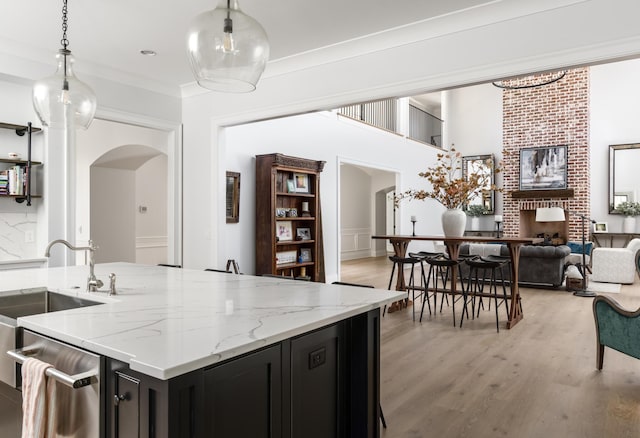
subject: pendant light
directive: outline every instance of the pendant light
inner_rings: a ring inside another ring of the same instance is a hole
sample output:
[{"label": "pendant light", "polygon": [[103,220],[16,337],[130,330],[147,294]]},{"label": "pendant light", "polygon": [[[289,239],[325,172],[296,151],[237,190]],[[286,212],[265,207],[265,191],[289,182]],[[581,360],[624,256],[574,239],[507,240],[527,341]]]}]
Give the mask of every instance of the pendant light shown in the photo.
[{"label": "pendant light", "polygon": [[221,0],[218,6],[213,10],[199,14],[192,22],[187,36],[188,56],[192,70],[199,85],[210,90],[233,92],[248,92],[254,90],[269,58],[269,45],[265,31],[257,21],[242,12],[239,8],[237,0]]},{"label": "pendant light", "polygon": [[97,105],[96,97],[91,88],[76,78],[72,71],[73,57],[68,47],[69,43],[67,36],[68,23],[67,16],[67,0],[63,0],[62,17],[62,31],[61,48],[56,56],[58,63],[57,70],[54,75],[40,80],[35,83],[33,89],[33,104],[36,112],[43,125],[50,127],[66,127],[72,124],[87,129],[93,120]]}]

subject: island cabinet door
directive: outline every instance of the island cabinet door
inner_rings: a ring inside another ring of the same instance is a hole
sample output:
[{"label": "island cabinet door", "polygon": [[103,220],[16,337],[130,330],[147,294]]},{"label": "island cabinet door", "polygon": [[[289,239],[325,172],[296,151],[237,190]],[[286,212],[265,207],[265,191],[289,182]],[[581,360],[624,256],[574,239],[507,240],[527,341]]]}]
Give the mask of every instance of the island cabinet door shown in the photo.
[{"label": "island cabinet door", "polygon": [[291,339],[291,437],[318,438],[335,438],[346,437],[346,389],[347,385],[344,324],[340,323]]},{"label": "island cabinet door", "polygon": [[282,401],[281,346],[276,345],[204,370],[204,403],[203,422],[206,437],[225,438],[250,437],[255,438],[282,438]]},{"label": "island cabinet door", "polygon": [[139,391],[140,380],[120,372],[115,372],[115,394],[113,399],[114,405],[114,427],[115,437],[138,437],[140,433],[140,420]]}]

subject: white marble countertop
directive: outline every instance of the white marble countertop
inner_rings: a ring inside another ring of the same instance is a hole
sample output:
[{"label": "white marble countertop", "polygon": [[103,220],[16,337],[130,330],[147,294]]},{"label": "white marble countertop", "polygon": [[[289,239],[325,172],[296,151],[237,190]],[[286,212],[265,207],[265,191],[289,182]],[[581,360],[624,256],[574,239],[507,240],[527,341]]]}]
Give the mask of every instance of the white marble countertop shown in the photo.
[{"label": "white marble countertop", "polygon": [[46,288],[51,291],[74,295],[105,303],[101,305],[17,318],[20,326],[106,356],[128,363],[132,369],[159,379],[168,379],[330,324],[373,309],[407,296],[401,292],[212,272],[122,263],[96,264],[95,273],[108,286],[108,273],[116,272],[118,296],[108,297],[106,292],[85,293],[88,266],[6,271],[0,272],[0,294]]}]

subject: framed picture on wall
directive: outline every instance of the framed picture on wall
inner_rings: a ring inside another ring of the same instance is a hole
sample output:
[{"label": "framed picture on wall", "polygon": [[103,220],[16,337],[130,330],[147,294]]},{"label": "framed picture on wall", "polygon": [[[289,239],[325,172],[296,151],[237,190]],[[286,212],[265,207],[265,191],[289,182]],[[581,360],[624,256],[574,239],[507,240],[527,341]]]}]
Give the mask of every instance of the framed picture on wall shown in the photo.
[{"label": "framed picture on wall", "polygon": [[608,224],[605,222],[596,222],[594,225],[593,233],[607,233],[608,231]]},{"label": "framed picture on wall", "polygon": [[525,148],[520,150],[520,190],[544,190],[567,189],[567,145],[557,146]]}]

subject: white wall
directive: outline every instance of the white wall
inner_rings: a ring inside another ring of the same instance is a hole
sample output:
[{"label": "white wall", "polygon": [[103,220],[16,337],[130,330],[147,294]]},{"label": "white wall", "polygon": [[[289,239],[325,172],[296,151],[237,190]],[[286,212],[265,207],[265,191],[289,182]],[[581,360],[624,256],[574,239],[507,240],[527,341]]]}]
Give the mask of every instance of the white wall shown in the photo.
[{"label": "white wall", "polygon": [[[78,131],[76,136],[77,152],[76,221],[77,232],[75,237],[78,244],[84,244],[91,238],[100,245],[100,243],[92,233],[90,225],[90,199],[89,183],[90,177],[89,173],[91,165],[102,156],[125,145],[145,145],[167,155],[170,142],[170,134],[164,131],[103,120],[95,120],[87,131]],[[95,198],[92,202],[104,202],[99,198]]]},{"label": "white wall", "polygon": [[[150,264],[167,263],[167,156],[162,154],[151,159],[137,169],[135,173],[135,202],[136,210],[135,214],[136,220],[136,255],[135,259],[137,263]],[[145,212],[140,211],[141,206],[147,207]]]},{"label": "white wall", "polygon": [[[464,156],[494,154],[497,164],[502,158],[503,141],[502,136],[503,119],[502,90],[489,83],[480,85],[459,88],[443,92],[443,107],[447,109],[443,116],[445,123],[445,136],[452,145]],[[493,230],[495,225],[493,216],[479,217],[481,230]],[[496,192],[494,210],[497,214],[502,214],[502,202],[504,194]],[[502,186],[502,174],[498,173],[495,180],[498,186]]]},{"label": "white wall", "polygon": [[[378,193],[391,187],[395,188],[397,176],[395,173],[375,169],[370,170],[372,177],[371,195],[372,202],[371,221],[374,234],[388,234],[387,230],[393,230],[393,208],[389,211],[389,206],[387,201],[388,193],[383,195]],[[385,255],[387,251],[387,247],[392,248],[389,242],[380,240],[371,241],[371,251],[370,256],[378,256]],[[404,215],[405,220],[410,220],[410,216]]]},{"label": "white wall", "polygon": [[350,260],[370,256],[371,240],[373,233],[372,211],[373,213],[374,200],[371,193],[372,183],[372,176],[360,168],[343,163],[340,167],[340,220],[339,225],[341,237],[341,260]]},{"label": "white wall", "polygon": [[[88,209],[89,165],[92,161],[67,166],[65,162],[68,158],[75,159],[75,147],[70,156],[66,154],[61,143],[63,137],[54,131],[35,134],[33,140],[33,159],[45,162],[40,176],[43,198],[34,201],[31,207],[6,199],[0,199],[0,235],[5,236],[4,243],[0,240],[0,260],[26,259],[42,257],[47,242],[55,238],[70,238],[65,235],[68,193],[78,193],[82,205],[74,207],[82,219],[78,226],[85,229],[87,233],[79,232],[79,239],[88,240]],[[91,84],[98,96],[98,114],[128,118],[136,114],[134,118],[152,121],[162,120],[167,124],[177,125],[181,117],[181,99],[83,75],[83,80]],[[41,66],[42,73],[33,73],[33,65],[21,66],[19,62],[2,65],[2,72],[18,76],[12,76],[0,73],[0,94],[5,104],[0,105],[0,121],[18,124],[25,124],[30,121],[37,127],[41,125],[32,107],[31,88],[32,80],[49,75],[55,70],[55,65]],[[19,152],[26,156],[26,138],[17,136],[9,130],[5,133],[0,131],[0,157],[9,152]],[[86,131],[77,131],[81,138],[78,149],[81,155],[95,151],[95,147],[105,136],[103,132],[87,143],[82,140],[86,138]],[[73,185],[67,193],[66,183],[68,171],[78,166],[81,179],[72,178]],[[63,259],[57,256],[68,252],[55,250],[54,258]],[[95,120],[92,127],[99,125],[101,121]],[[82,263],[84,258],[78,257],[78,263]],[[165,133],[164,145],[168,144]],[[35,241],[30,242],[32,234]]]},{"label": "white wall", "polygon": [[[44,223],[45,211],[42,199],[33,199],[32,206],[27,206],[26,202],[18,205],[12,198],[0,198],[0,261],[33,259],[43,257],[44,251],[44,245],[38,246],[38,239],[43,239],[42,232],[38,225]],[[25,85],[0,80],[0,95],[5,104],[0,105],[0,122],[25,125],[30,121],[36,126],[40,126],[31,103],[31,88]],[[17,136],[15,131],[0,129],[0,157],[7,158],[8,152],[15,152],[20,154],[22,159],[27,159],[27,136]],[[32,160],[43,161],[43,132],[32,135]],[[43,168],[34,169],[41,181]]]},{"label": "white wall", "polygon": [[[241,240],[248,237],[242,223],[231,229],[225,225],[223,185],[225,170],[243,169],[243,176],[251,170],[247,158],[257,153],[279,151],[316,158],[337,156],[324,151],[332,145],[324,144],[318,149],[310,149],[305,145],[315,142],[312,135],[300,136],[296,145],[290,141],[289,127],[281,126],[282,132],[272,132],[252,142],[253,151],[239,145],[238,157],[227,153],[228,143],[218,137],[220,127],[245,122],[392,96],[410,95],[566,66],[596,62],[640,54],[640,37],[635,28],[640,6],[636,0],[594,0],[585,2],[546,2],[527,2],[528,7],[540,9],[516,18],[502,2],[490,4],[485,8],[474,8],[454,16],[441,17],[400,30],[402,38],[389,38],[383,35],[351,42],[345,49],[342,57],[326,57],[323,51],[308,53],[299,58],[310,61],[296,70],[296,58],[270,64],[255,93],[243,95],[216,93],[193,95],[183,100],[184,148],[184,169],[190,169],[184,180],[184,225],[185,267],[220,265],[234,252],[245,258],[254,251],[252,239],[245,243]],[[369,149],[354,152],[355,159],[370,160],[400,169],[425,161],[419,154],[403,163],[396,163],[391,153],[384,158],[372,158]],[[336,238],[330,219],[325,222],[327,239]],[[418,220],[417,231],[423,233],[429,230],[429,221]],[[329,167],[325,177],[333,181],[336,170]],[[327,245],[326,254],[335,254],[335,245]],[[243,192],[242,206],[252,199]],[[405,175],[415,174],[415,168],[408,167]],[[322,193],[337,193],[334,186]]]},{"label": "white wall", "polygon": [[[236,224],[222,224],[218,247],[221,251],[220,260],[233,258],[239,261],[241,270],[246,273],[254,273],[255,235],[254,227],[255,203],[255,155],[276,152],[310,159],[327,161],[320,179],[326,271],[328,282],[336,280],[339,268],[338,231],[339,224],[338,209],[338,163],[343,161],[390,172],[402,171],[399,187],[412,188],[425,183],[417,176],[426,163],[433,162],[437,149],[337,116],[331,112],[322,112],[260,122],[225,129],[226,163],[233,163],[228,170],[241,171],[241,205],[240,222]],[[410,233],[411,225],[408,219],[412,214],[421,217],[419,231],[424,234],[441,232],[440,218],[441,206],[433,200],[404,202],[400,214],[400,233]],[[191,267],[205,267],[206,260],[191,260]],[[430,244],[420,245],[415,241],[415,248],[430,248]],[[224,209],[221,205],[219,214],[224,215]],[[365,192],[371,197],[371,187]]]},{"label": "white wall", "polygon": [[[598,222],[608,222],[609,232],[622,232],[623,215],[610,215],[608,207],[608,174],[609,144],[640,143],[640,111],[636,104],[640,99],[640,84],[638,80],[640,73],[640,59],[594,66],[590,68],[590,134],[591,162],[590,167],[591,179],[591,217]],[[639,163],[635,163],[636,169]]]},{"label": "white wall", "polygon": [[[90,172],[90,182],[91,210],[90,214],[91,218],[92,238],[99,248],[95,253],[95,259],[96,263],[113,262],[136,262],[135,245],[135,232],[136,228],[135,211],[135,171],[131,170],[98,167],[93,165]],[[78,256],[77,260],[80,264],[85,264],[84,258]]]}]

